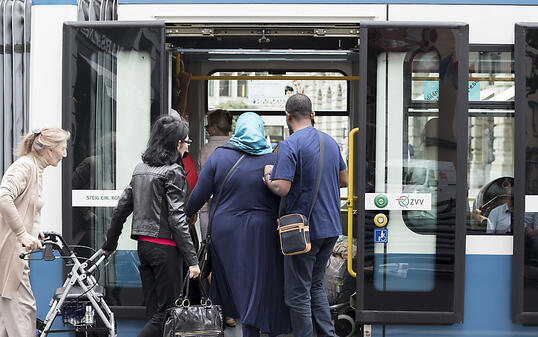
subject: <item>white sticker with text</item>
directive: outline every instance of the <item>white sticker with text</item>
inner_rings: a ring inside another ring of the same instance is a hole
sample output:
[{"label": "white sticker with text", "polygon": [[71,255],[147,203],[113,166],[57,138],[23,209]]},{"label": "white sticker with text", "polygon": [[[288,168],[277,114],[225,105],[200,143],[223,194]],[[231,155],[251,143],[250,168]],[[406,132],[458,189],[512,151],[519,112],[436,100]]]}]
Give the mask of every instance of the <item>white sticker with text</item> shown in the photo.
[{"label": "white sticker with text", "polygon": [[402,211],[419,210],[431,210],[431,193],[365,193],[365,210],[398,210]]},{"label": "white sticker with text", "polygon": [[124,190],[72,190],[72,207],[116,207],[119,199]]}]

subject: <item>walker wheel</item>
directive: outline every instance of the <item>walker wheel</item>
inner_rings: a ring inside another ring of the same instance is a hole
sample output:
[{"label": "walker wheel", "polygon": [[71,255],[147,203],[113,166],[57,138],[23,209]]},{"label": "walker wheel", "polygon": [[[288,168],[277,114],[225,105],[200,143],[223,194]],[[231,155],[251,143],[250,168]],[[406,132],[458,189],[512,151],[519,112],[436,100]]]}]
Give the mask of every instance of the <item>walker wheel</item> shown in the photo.
[{"label": "walker wheel", "polygon": [[353,318],[348,315],[344,314],[340,314],[342,315],[338,315],[337,319],[334,324],[335,328],[335,332],[337,336],[342,337],[352,337],[355,331],[355,322]]}]

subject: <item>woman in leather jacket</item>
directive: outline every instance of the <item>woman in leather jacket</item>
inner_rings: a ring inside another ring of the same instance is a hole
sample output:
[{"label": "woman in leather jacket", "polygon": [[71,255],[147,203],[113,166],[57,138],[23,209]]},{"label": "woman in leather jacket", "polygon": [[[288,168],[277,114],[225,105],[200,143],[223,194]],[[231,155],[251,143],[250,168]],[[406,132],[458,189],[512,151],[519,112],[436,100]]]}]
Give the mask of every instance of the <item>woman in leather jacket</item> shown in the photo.
[{"label": "woman in leather jacket", "polygon": [[186,151],[191,142],[188,137],[188,124],[184,121],[168,116],[162,116],[153,125],[148,143],[148,147],[142,156],[142,162],[135,167],[130,184],[125,189],[112,215],[111,223],[102,250],[112,252],[116,250],[119,236],[126,218],[133,212],[131,238],[138,241],[139,268],[146,307],[146,323],[138,337],[162,336],[166,310],[172,306],[181,289],[183,259],[188,264],[190,278],[196,278],[200,272],[198,261],[189,231],[184,210],[185,200],[188,188],[184,170],[177,162]]}]

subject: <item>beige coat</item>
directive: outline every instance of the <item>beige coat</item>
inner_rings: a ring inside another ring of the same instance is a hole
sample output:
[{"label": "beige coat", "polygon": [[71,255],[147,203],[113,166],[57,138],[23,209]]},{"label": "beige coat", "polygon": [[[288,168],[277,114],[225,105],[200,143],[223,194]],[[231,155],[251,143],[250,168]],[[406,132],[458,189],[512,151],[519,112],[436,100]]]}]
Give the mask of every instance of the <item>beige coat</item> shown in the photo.
[{"label": "beige coat", "polygon": [[18,256],[24,249],[16,238],[25,231],[36,236],[39,229],[35,225],[39,220],[42,205],[41,190],[42,171],[46,164],[43,159],[37,158],[31,155],[27,155],[20,158],[9,167],[3,177],[0,187],[0,297],[12,299],[15,295],[22,278],[24,267],[27,262],[22,260]]}]

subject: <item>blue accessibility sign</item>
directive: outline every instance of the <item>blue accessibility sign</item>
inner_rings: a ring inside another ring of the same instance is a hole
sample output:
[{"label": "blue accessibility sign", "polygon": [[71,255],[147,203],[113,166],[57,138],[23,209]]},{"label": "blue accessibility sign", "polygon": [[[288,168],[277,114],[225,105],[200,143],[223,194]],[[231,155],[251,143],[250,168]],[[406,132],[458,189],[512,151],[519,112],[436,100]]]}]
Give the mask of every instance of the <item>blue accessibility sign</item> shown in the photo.
[{"label": "blue accessibility sign", "polygon": [[374,242],[377,243],[388,243],[388,230],[385,228],[381,228],[383,229],[374,229]]}]

